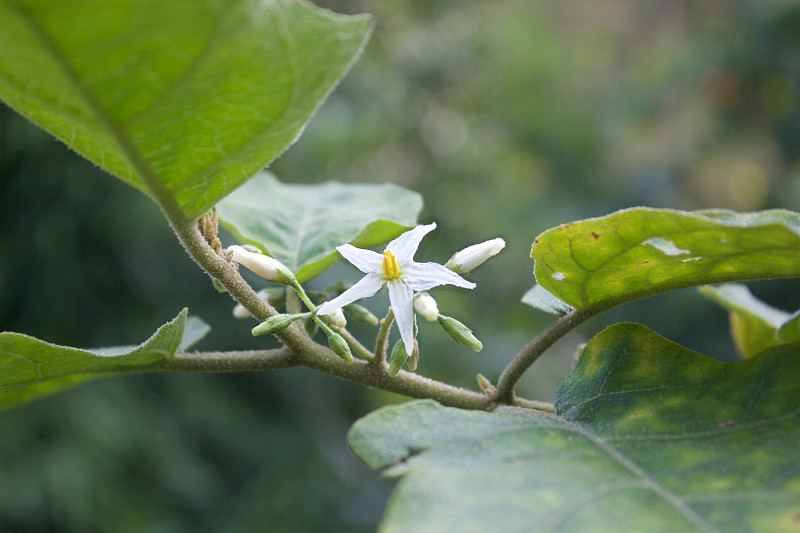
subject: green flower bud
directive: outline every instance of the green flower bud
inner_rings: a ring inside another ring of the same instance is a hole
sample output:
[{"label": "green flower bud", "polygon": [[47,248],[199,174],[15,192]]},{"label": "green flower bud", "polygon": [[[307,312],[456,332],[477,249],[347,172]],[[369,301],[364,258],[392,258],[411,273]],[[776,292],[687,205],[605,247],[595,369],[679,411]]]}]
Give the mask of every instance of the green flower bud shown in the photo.
[{"label": "green flower bud", "polygon": [[366,308],[358,304],[349,304],[343,308],[354,320],[373,326],[378,325],[379,321],[378,317],[372,313]]},{"label": "green flower bud", "polygon": [[389,359],[389,374],[392,376],[396,376],[403,365],[409,356],[408,355],[402,340],[398,340],[392,349]]},{"label": "green flower bud", "polygon": [[342,336],[335,332],[325,332],[328,333],[328,342],[331,349],[340,357],[347,362],[353,361],[353,356],[350,349],[345,340]]},{"label": "green flower bud", "polygon": [[497,388],[486,377],[481,374],[476,374],[477,381],[480,388],[488,397],[493,399],[497,399],[498,393]]},{"label": "green flower bud", "polygon": [[412,372],[416,371],[418,365],[419,357],[419,347],[416,337],[414,340],[414,345],[411,356],[410,355],[406,362],[408,370]]},{"label": "green flower bud", "polygon": [[215,289],[218,293],[223,293],[227,292],[227,291],[223,285],[217,280],[213,278],[212,279],[212,284]]},{"label": "green flower bud", "polygon": [[474,336],[469,328],[457,320],[440,314],[438,318],[439,323],[447,334],[455,341],[459,344],[466,346],[476,351],[482,351],[482,343]]},{"label": "green flower bud", "polygon": [[271,317],[252,329],[252,334],[255,336],[270,334],[280,331],[288,327],[291,323],[306,315],[279,314]]},{"label": "green flower bud", "polygon": [[318,324],[316,320],[312,319],[309,319],[304,322],[304,328],[309,337],[313,338],[320,329]]}]

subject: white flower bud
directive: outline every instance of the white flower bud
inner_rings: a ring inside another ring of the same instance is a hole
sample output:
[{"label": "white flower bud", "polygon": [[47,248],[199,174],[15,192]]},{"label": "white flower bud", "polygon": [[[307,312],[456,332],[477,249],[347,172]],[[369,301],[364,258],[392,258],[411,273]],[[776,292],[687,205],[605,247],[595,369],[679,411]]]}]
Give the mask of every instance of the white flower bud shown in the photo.
[{"label": "white flower bud", "polygon": [[454,254],[444,266],[461,275],[465,275],[501,251],[505,246],[505,241],[501,238],[497,238],[470,246]]},{"label": "white flower bud", "polygon": [[236,304],[233,310],[233,315],[235,318],[244,319],[249,318],[253,315],[245,307],[240,304]]},{"label": "white flower bud", "polygon": [[436,321],[439,315],[438,306],[434,298],[430,296],[427,292],[419,292],[414,295],[413,305],[416,312],[428,321]]},{"label": "white flower bud", "polygon": [[279,261],[266,255],[249,251],[240,246],[233,245],[228,248],[232,260],[244,266],[256,274],[270,281],[286,284],[291,284],[294,279],[293,273],[284,265]]},{"label": "white flower bud", "polygon": [[343,312],[341,308],[338,308],[327,314],[322,315],[318,315],[328,324],[339,328],[347,326],[347,321]]}]

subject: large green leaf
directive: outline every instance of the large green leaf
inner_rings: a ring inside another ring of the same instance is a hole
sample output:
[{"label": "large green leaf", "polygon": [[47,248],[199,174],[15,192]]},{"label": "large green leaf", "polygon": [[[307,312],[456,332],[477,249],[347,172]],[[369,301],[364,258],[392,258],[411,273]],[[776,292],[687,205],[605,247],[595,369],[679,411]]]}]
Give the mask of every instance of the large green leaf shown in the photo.
[{"label": "large green leaf", "polygon": [[313,278],[338,260],[337,246],[347,243],[360,247],[369,247],[392,239],[415,224],[422,205],[422,199],[418,194],[391,184],[376,185],[346,184],[331,182],[315,185],[284,185],[267,172],[262,172],[219,204],[218,209],[222,223],[243,242],[257,246],[292,269],[301,283]]},{"label": "large green leaf", "polygon": [[236,188],[294,142],[307,120],[359,54],[373,23],[369,16],[339,16],[300,0],[208,0],[135,0],[104,2],[25,0],[0,0],[0,99],[115,176],[148,193],[153,182],[165,187],[188,216],[196,217]]},{"label": "large green leaf", "polygon": [[140,345],[84,350],[52,344],[23,334],[7,332],[0,333],[0,408],[12,407],[41,397],[59,392],[99,375],[139,369],[170,356],[180,350],[184,350],[202,338],[210,328],[201,320],[195,317],[188,317],[185,308],[175,319],[159,328],[152,336]]},{"label": "large green leaf", "polygon": [[614,213],[604,217],[571,223],[548,230],[535,240],[531,254],[535,261],[535,275],[539,285],[568,305],[578,309],[594,308],[603,309],[630,300],[673,289],[747,279],[800,276],[800,214],[779,210],[743,214],[727,211],[685,212],[659,209],[635,208]]},{"label": "large green leaf", "polygon": [[636,324],[619,324],[597,335],[584,349],[574,370],[558,390],[556,416],[534,415],[529,410],[504,408],[492,413],[472,412],[443,407],[431,401],[413,402],[376,411],[356,423],[349,434],[350,447],[371,467],[386,469],[388,475],[402,478],[392,495],[382,525],[381,532],[589,532],[630,531],[665,532],[800,532],[800,394],[800,345],[777,346],[753,358],[735,363],[720,363],[679,346]]}]

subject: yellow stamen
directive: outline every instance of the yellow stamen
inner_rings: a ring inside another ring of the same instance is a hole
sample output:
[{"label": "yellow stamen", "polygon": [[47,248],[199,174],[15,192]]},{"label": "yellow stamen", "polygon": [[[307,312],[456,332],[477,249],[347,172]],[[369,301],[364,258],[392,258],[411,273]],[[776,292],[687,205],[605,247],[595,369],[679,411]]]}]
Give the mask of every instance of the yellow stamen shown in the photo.
[{"label": "yellow stamen", "polygon": [[382,265],[382,268],[385,275],[386,279],[390,280],[398,278],[400,275],[400,268],[397,260],[392,253],[388,249],[383,252],[384,257]]}]

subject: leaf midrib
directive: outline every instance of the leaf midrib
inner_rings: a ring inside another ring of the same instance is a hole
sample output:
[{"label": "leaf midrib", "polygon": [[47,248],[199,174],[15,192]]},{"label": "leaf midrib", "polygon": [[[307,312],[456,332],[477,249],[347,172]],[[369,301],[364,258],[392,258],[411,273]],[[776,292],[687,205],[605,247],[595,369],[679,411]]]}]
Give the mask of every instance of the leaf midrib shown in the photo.
[{"label": "leaf midrib", "polygon": [[172,195],[168,191],[127,134],[104,109],[94,96],[82,82],[67,60],[61,53],[35,18],[25,9],[17,4],[11,7],[16,10],[29,26],[33,34],[37,36],[44,49],[84,101],[90,112],[94,114],[100,123],[114,139],[120,149],[125,155],[129,163],[139,175],[143,183],[159,206],[168,214],[173,222],[187,222],[188,220],[183,210]]},{"label": "leaf midrib", "polygon": [[722,532],[693,511],[681,498],[666,488],[635,463],[629,459],[621,452],[609,444],[602,438],[594,433],[583,428],[577,424],[562,418],[563,423],[571,430],[587,439],[604,452],[621,466],[642,481],[656,494],[668,503],[690,521],[705,531],[712,533],[722,533]]},{"label": "leaf midrib", "polygon": [[[724,533],[696,513],[684,502],[682,498],[666,488],[642,468],[612,446],[602,437],[559,415],[545,415],[540,417],[555,421],[557,425],[548,427],[572,432],[583,437],[603,452],[611,459],[635,477],[641,484],[629,482],[620,483],[620,487],[629,488],[634,485],[651,491],[665,501],[684,517],[703,531],[710,533]],[[522,431],[538,431],[540,427],[514,426],[506,429],[491,431],[479,438],[479,440],[492,439],[504,434],[512,434]],[[555,528],[573,513],[579,510],[581,506],[573,506],[564,510],[554,524]],[[394,464],[407,461],[410,456],[415,455],[420,451],[409,450],[408,454]]]}]

